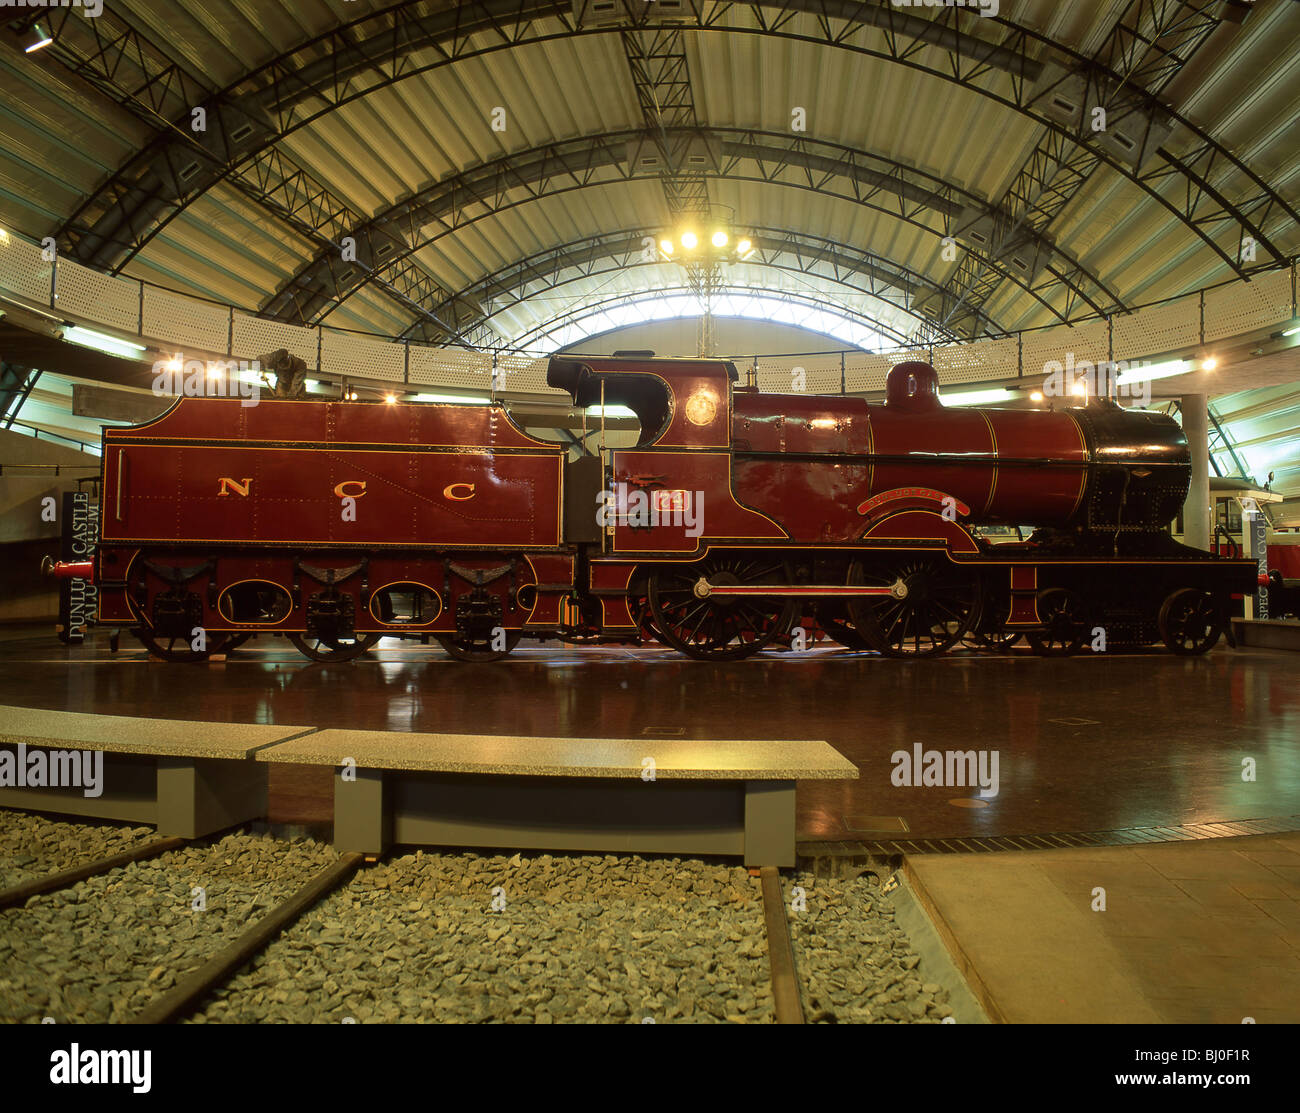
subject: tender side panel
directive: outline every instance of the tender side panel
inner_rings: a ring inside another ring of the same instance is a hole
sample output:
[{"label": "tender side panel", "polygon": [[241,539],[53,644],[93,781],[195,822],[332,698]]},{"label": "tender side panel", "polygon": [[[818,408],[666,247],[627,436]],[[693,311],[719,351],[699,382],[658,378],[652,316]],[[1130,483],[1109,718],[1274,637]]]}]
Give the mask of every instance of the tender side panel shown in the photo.
[{"label": "tender side panel", "polygon": [[[175,443],[131,444],[115,439],[108,442],[105,464],[107,498],[101,534],[105,542],[402,545],[463,547],[554,546],[559,543],[562,452],[542,450],[407,451],[362,449],[336,445],[269,447],[244,444],[206,445]],[[342,499],[355,498],[354,519]]]},{"label": "tender side panel", "polygon": [[238,400],[186,398],[155,420],[137,426],[108,431],[108,440],[121,437],[132,439],[251,441],[318,444],[334,443],[460,447],[529,448],[546,446],[514,426],[498,406],[321,402],[265,399],[246,407]]}]

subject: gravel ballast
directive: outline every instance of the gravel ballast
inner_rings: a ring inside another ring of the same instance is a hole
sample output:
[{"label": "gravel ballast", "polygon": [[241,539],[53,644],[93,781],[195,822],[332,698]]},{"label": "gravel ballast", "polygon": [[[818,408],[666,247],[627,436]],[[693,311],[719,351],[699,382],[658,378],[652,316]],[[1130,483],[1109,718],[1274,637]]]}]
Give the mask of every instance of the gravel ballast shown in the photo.
[{"label": "gravel ballast", "polygon": [[759,883],[741,867],[690,860],[605,856],[430,854],[415,851],[367,871],[312,909],[213,999],[199,1021],[445,1022],[467,1021],[566,1022],[765,1021],[773,1018]]},{"label": "gravel ballast", "polygon": [[[91,878],[69,888],[29,898],[24,907],[0,910],[0,1022],[38,1022],[48,1015],[57,1023],[123,1021],[141,1010],[151,998],[237,936],[251,920],[288,896],[338,855],[329,847],[310,841],[284,842],[266,836],[232,835],[213,842],[203,842]],[[193,911],[195,886],[205,889],[206,911]]]},{"label": "gravel ballast", "polygon": [[152,828],[111,825],[92,825],[60,820],[0,808],[0,889],[10,888],[39,877],[122,852],[136,845],[154,841],[156,837]]},{"label": "gravel ballast", "polygon": [[[883,894],[870,873],[851,879],[820,879],[807,872],[798,872],[782,881],[806,1020],[811,1022],[888,1023],[941,1022],[953,1014],[947,990],[929,978],[921,968],[921,959],[896,921],[890,896]],[[796,887],[803,890],[802,911],[792,908]]]},{"label": "gravel ballast", "polygon": [[[735,862],[613,856],[413,851],[364,868],[310,909],[202,1004],[194,1022],[614,1022],[771,1022],[774,1018],[760,882]],[[240,834],[200,842],[27,901],[25,907],[0,911],[0,1022],[125,1021],[333,861],[335,850],[312,839]],[[781,879],[805,1015],[810,1022],[937,1023],[953,1014],[946,991],[928,976],[871,874],[844,880],[797,872]],[[0,810],[0,874],[11,884],[153,839],[150,829],[69,823]],[[205,888],[206,911],[193,910],[193,886]]]}]

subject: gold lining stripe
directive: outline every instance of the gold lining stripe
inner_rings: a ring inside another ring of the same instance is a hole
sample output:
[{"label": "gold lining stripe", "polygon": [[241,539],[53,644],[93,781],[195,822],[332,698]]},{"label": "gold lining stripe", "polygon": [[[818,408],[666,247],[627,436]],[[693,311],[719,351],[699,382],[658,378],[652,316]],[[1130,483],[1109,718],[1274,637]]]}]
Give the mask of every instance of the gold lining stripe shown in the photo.
[{"label": "gold lining stripe", "polygon": [[980,516],[986,515],[990,512],[995,496],[998,478],[998,448],[996,434],[990,419],[985,411],[978,410],[987,427],[991,438],[991,450],[994,457],[988,496]]},{"label": "gold lining stripe", "polygon": [[1074,416],[1065,410],[1065,414],[1069,419],[1079,438],[1082,455],[1079,490],[1069,516],[1071,519],[1078,511],[1086,490],[1089,468],[1089,457],[1087,443],[1080,424]]}]

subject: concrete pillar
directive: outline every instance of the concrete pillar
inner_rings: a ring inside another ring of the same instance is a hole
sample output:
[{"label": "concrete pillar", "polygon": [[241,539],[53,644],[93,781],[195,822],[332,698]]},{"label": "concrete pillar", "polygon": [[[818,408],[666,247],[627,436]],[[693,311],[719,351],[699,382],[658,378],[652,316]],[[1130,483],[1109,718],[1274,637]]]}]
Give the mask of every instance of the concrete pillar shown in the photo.
[{"label": "concrete pillar", "polygon": [[1210,547],[1211,527],[1209,481],[1208,399],[1206,394],[1187,394],[1180,399],[1183,431],[1188,443],[1191,456],[1191,483],[1183,511],[1184,531],[1183,542],[1190,547],[1208,551]]}]

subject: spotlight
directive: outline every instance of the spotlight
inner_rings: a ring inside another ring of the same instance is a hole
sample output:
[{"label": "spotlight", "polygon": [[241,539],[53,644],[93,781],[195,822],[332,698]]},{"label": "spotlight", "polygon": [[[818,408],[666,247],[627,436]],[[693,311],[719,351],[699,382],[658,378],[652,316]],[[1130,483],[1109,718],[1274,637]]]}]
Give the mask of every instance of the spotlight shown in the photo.
[{"label": "spotlight", "polygon": [[674,245],[670,239],[665,239],[660,242],[660,249],[665,256],[671,256],[674,249]]},{"label": "spotlight", "polygon": [[24,53],[31,54],[52,44],[54,40],[47,32],[42,24],[38,22],[32,28],[27,35],[28,43],[24,49]]},{"label": "spotlight", "polygon": [[1072,388],[1072,393],[1077,396],[1083,396],[1086,392],[1086,384],[1080,382],[1074,384]]},{"label": "spotlight", "polygon": [[170,372],[179,372],[183,366],[183,361],[180,355],[176,355],[165,363],[165,369]]},{"label": "spotlight", "polygon": [[220,379],[224,373],[224,365],[219,362],[208,365],[208,377],[211,379]]},{"label": "spotlight", "polygon": [[388,404],[396,404],[397,400],[396,394],[389,394],[385,395],[385,402]]},{"label": "spotlight", "polygon": [[1043,401],[1044,396],[1042,392],[1038,391],[1033,391],[1030,396],[1032,401],[1037,402]]},{"label": "spotlight", "polygon": [[1217,359],[1210,357],[1203,360],[1203,369],[1207,371],[1213,371],[1217,366]]},{"label": "spotlight", "polygon": [[752,250],[752,244],[750,240],[746,238],[742,238],[736,245],[738,253],[742,256],[746,255]]},{"label": "spotlight", "polygon": [[682,233],[681,240],[682,246],[689,250],[694,249],[698,244],[698,239],[694,232],[689,232]]},{"label": "spotlight", "polygon": [[713,245],[718,248],[726,247],[729,238],[723,230],[717,230],[712,236],[711,241]]}]

